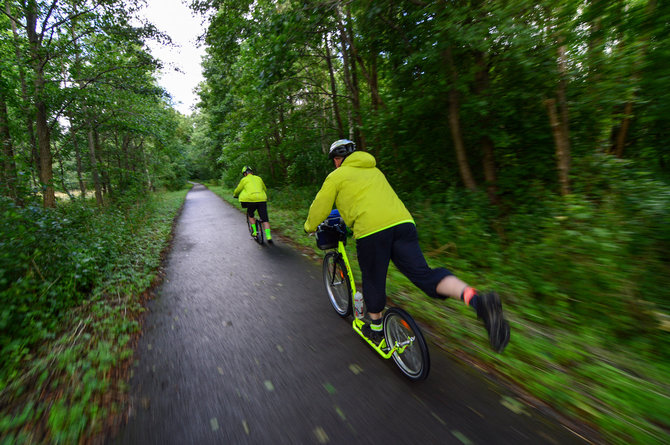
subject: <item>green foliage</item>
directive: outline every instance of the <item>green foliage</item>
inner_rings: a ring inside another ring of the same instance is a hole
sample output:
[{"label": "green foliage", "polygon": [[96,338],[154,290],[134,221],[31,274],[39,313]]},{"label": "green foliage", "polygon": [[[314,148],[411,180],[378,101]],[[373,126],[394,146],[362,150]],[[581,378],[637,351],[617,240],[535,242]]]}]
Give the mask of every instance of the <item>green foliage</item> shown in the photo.
[{"label": "green foliage", "polygon": [[[490,140],[494,154],[496,195],[506,203],[497,212],[533,204],[538,192],[557,191],[555,149],[544,100],[555,97],[561,84],[569,106],[565,109],[573,156],[578,159],[598,151],[612,151],[624,118],[632,119],[624,154],[641,160],[647,170],[668,169],[668,150],[663,138],[668,112],[664,84],[669,72],[663,56],[668,52],[667,7],[656,2],[595,2],[584,5],[570,0],[538,4],[522,0],[507,2],[480,1],[449,4],[438,2],[356,1],[337,5],[260,1],[250,5],[232,1],[195,2],[194,9],[217,9],[207,31],[208,58],[205,62],[205,84],[201,91],[203,119],[196,124],[219,153],[219,170],[229,186],[234,183],[237,166],[252,162],[268,183],[279,186],[318,184],[330,166],[322,161],[324,149],[336,138],[348,136],[373,153],[393,183],[432,194],[463,184],[449,120],[450,92],[457,91],[459,127],[474,180],[483,187],[485,154],[483,140]],[[566,50],[566,65],[561,69],[556,62],[559,50]],[[633,117],[623,111],[632,104]],[[351,71],[355,69],[358,75],[356,86]],[[351,33],[345,38],[340,33],[345,29]]]},{"label": "green foliage", "polygon": [[218,177],[218,161],[219,155],[218,148],[208,131],[207,121],[208,117],[208,113],[199,113],[187,119],[182,123],[185,132],[189,137],[185,140],[189,142],[186,146],[186,166],[189,179],[210,180]]},{"label": "green foliage", "polygon": [[[0,139],[3,147],[1,181],[3,194],[12,195],[17,203],[28,201],[52,188],[75,199],[72,189],[98,191],[99,205],[135,188],[182,187],[187,175],[184,164],[184,143],[186,138],[178,114],[169,108],[167,94],[156,85],[155,76],[161,64],[149,54],[146,44],[151,39],[169,43],[169,38],[159,33],[154,26],[137,17],[137,5],[119,0],[92,1],[79,2],[56,2],[50,5],[43,2],[6,2],[7,14],[0,17],[4,34],[0,46],[0,78],[3,121],[10,121],[7,130],[1,124]],[[47,162],[39,163],[36,134],[47,134],[41,144],[50,148],[41,155]],[[33,34],[39,36],[42,30],[33,28],[41,23],[49,23],[50,37],[30,39]],[[4,186],[6,173],[15,183],[18,193],[9,193]],[[11,30],[10,17],[15,18],[16,32]],[[30,13],[34,14],[34,21],[25,17]]]},{"label": "green foliage", "polygon": [[189,173],[186,166],[183,164],[175,162],[169,162],[161,165],[163,170],[158,179],[157,183],[158,187],[164,187],[170,191],[174,191],[184,189],[189,177]]},{"label": "green foliage", "polygon": [[182,204],[186,191],[144,196],[130,193],[118,198],[114,205],[102,211],[92,208],[86,201],[69,203],[52,210],[39,207],[18,207],[7,200],[1,201],[0,236],[2,246],[0,258],[0,344],[3,360],[0,369],[1,404],[6,408],[0,416],[0,436],[20,441],[27,426],[32,426],[36,435],[48,437],[53,443],[74,443],[82,437],[100,432],[114,406],[109,404],[105,395],[124,390],[110,385],[112,369],[131,356],[129,340],[140,329],[135,317],[141,310],[138,298],[155,280],[162,253],[168,242],[175,213]]}]

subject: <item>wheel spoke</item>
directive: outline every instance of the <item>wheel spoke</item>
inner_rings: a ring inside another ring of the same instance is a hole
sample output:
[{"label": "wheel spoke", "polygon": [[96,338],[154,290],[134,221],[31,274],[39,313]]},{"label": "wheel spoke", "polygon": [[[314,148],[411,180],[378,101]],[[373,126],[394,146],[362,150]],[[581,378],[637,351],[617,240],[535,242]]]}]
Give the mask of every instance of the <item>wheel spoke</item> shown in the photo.
[{"label": "wheel spoke", "polygon": [[427,376],[429,368],[429,360],[427,347],[418,327],[407,313],[397,308],[392,308],[387,311],[384,323],[385,335],[388,343],[397,349],[392,356],[397,365],[406,376],[413,380],[422,380]]},{"label": "wheel spoke", "polygon": [[324,282],[331,303],[338,314],[343,317],[348,316],[351,310],[351,293],[348,279],[348,275],[343,262],[335,252],[329,252],[324,258],[323,274]]}]

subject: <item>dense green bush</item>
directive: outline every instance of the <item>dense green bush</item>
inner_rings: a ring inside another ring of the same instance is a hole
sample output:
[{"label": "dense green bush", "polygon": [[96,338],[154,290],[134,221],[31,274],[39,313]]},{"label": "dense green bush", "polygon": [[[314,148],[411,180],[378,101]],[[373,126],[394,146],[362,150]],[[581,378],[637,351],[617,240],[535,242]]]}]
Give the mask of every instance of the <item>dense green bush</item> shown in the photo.
[{"label": "dense green bush", "polygon": [[476,271],[489,280],[502,283],[511,300],[523,310],[540,314],[544,323],[579,330],[584,326],[601,331],[604,342],[611,338],[635,346],[639,352],[652,357],[670,358],[670,341],[658,331],[663,315],[670,312],[667,290],[670,286],[670,187],[629,163],[602,154],[578,160],[575,164],[574,193],[564,198],[536,189],[537,199],[524,199],[525,206],[510,206],[504,217],[480,194],[451,189],[440,196],[423,199],[415,193],[403,197],[416,219],[422,244],[427,252],[448,254],[450,262],[460,268]]},{"label": "dense green bush", "polygon": [[29,442],[77,443],[81,437],[99,433],[111,414],[120,408],[118,404],[110,403],[123,388],[124,382],[113,381],[111,370],[131,354],[130,338],[140,328],[135,317],[142,310],[138,296],[148,288],[157,275],[162,251],[167,244],[174,216],[183,202],[186,191],[144,195],[133,193],[118,195],[112,205],[103,209],[92,208],[87,202],[68,202],[52,210],[28,206],[18,207],[5,200],[0,203],[0,351],[3,358],[0,368],[0,443]]},{"label": "dense green bush", "polygon": [[[2,306],[0,313],[0,352],[10,367],[27,354],[33,345],[50,336],[56,329],[62,312],[78,303],[87,290],[93,285],[94,275],[99,263],[97,259],[109,254],[110,245],[100,241],[97,236],[88,237],[85,223],[92,219],[94,210],[78,203],[65,211],[50,210],[35,206],[18,207],[4,198],[0,203],[2,215],[0,222],[0,299]],[[0,377],[0,389],[6,385],[6,379],[13,377],[2,373]]]},{"label": "dense green bush", "polygon": [[64,314],[70,309],[90,297],[91,290],[103,287],[109,279],[121,280],[128,275],[146,273],[156,266],[155,260],[146,264],[142,254],[146,249],[146,236],[138,236],[147,220],[153,218],[151,201],[137,200],[135,194],[102,211],[95,209],[87,202],[72,202],[54,209],[46,209],[36,206],[19,207],[6,199],[0,200],[0,299],[0,353],[3,357],[3,365],[0,371],[0,389],[4,388],[15,372],[14,366],[44,340],[52,338],[58,330]]}]

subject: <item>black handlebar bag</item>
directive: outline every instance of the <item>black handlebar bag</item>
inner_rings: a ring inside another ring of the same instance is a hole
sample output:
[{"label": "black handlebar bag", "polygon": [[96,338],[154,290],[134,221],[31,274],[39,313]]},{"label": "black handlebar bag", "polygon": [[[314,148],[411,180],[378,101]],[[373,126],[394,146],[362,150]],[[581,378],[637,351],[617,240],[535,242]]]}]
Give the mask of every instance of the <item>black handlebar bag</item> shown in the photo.
[{"label": "black handlebar bag", "polygon": [[316,242],[318,249],[325,250],[337,248],[338,242],[341,241],[346,245],[347,231],[347,227],[343,220],[339,215],[335,209],[325,221],[318,226],[316,233]]}]

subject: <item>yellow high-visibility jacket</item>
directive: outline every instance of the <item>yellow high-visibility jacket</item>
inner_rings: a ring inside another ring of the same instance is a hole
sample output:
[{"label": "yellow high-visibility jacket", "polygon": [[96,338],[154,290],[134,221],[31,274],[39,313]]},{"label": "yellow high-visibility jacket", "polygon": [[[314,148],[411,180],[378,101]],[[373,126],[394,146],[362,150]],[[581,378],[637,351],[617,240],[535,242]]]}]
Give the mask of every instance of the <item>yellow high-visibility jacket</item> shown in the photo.
[{"label": "yellow high-visibility jacket", "polygon": [[234,191],[233,197],[239,197],[239,202],[262,202],[267,201],[266,187],[261,177],[251,174],[247,174],[244,178],[243,177]]},{"label": "yellow high-visibility jacket", "polygon": [[411,215],[390,185],[384,175],[376,166],[376,161],[373,156],[365,152],[355,151],[346,158],[340,167],[336,169],[328,175],[310,207],[308,216],[304,226],[305,232],[314,232],[319,224],[324,221],[331,211],[334,204],[346,224],[352,228],[356,239],[364,237],[396,225],[407,222],[415,223]]}]

